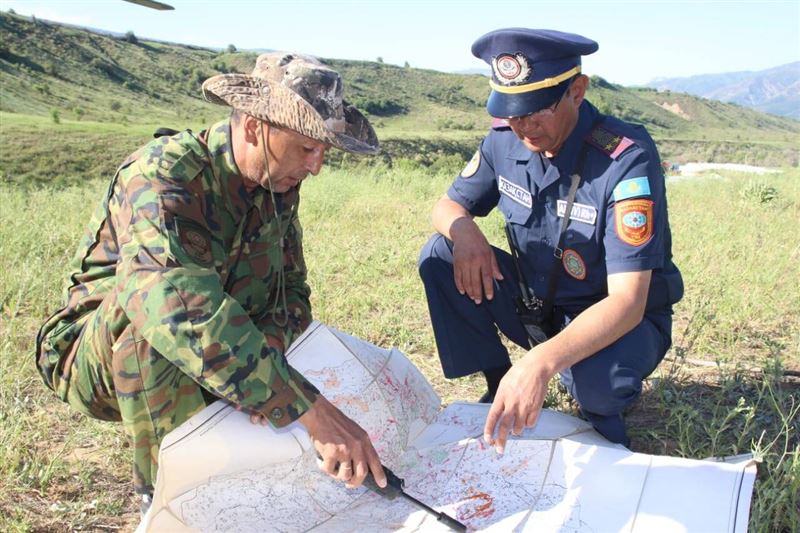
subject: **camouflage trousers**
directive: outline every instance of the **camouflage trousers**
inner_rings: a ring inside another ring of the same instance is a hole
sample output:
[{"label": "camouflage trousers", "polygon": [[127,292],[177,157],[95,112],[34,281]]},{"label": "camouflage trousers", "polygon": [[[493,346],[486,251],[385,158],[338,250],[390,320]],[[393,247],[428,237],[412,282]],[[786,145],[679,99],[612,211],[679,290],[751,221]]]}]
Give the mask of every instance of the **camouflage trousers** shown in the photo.
[{"label": "camouflage trousers", "polygon": [[146,342],[128,323],[123,311],[117,304],[116,292],[111,292],[99,307],[87,316],[86,323],[74,349],[70,371],[63,376],[58,388],[59,395],[73,407],[88,416],[104,420],[121,421],[131,441],[133,450],[133,473],[135,489],[138,494],[152,493],[158,466],[158,454],[161,442],[167,434],[206,406],[202,388]]}]

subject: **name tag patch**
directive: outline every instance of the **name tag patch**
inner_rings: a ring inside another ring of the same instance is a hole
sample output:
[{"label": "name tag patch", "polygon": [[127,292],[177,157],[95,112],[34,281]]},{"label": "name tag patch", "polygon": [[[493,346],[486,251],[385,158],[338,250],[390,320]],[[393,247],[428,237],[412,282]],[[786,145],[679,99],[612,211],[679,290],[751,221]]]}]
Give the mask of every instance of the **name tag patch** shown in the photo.
[{"label": "name tag patch", "polygon": [[[594,225],[597,217],[597,211],[595,207],[589,205],[577,203],[573,203],[570,215],[570,219],[576,221]],[[563,218],[566,210],[566,206],[567,202],[564,200],[557,200],[557,216]]]},{"label": "name tag patch", "polygon": [[528,208],[532,208],[532,197],[531,193],[522,187],[511,182],[502,176],[499,176],[498,185],[499,192],[509,197],[516,202]]}]

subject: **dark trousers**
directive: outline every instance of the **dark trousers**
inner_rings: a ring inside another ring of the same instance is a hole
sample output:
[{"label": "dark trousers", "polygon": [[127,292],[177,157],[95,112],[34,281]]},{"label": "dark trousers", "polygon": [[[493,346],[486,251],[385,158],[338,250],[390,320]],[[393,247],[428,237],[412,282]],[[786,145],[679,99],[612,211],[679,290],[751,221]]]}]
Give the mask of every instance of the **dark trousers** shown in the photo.
[{"label": "dark trousers", "polygon": [[[419,261],[419,272],[425,288],[432,325],[445,377],[454,378],[509,364],[508,352],[499,337],[498,330],[516,344],[526,349],[530,347],[525,329],[516,313],[514,303],[519,294],[512,257],[501,249],[493,248],[504,281],[495,281],[494,298],[477,305],[465,295],[460,295],[454,283],[452,242],[438,234],[431,238],[422,250]],[[652,372],[664,356],[671,343],[671,311],[665,310],[657,312],[647,312],[641,323],[615,342],[563,372],[560,379],[579,404],[582,412],[598,431],[612,442],[628,444],[622,413],[641,393],[642,380]],[[559,322],[556,329],[564,328],[571,319],[562,313],[556,313]]]}]

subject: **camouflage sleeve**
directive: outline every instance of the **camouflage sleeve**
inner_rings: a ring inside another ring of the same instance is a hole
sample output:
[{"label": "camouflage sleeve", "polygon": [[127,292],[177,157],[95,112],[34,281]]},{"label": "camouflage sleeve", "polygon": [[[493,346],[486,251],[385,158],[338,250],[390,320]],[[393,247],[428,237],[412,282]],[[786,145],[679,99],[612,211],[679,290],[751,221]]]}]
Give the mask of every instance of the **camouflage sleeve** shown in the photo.
[{"label": "camouflage sleeve", "polygon": [[122,246],[118,277],[120,301],[129,318],[142,337],[171,362],[212,393],[241,406],[247,411],[263,413],[274,426],[284,426],[307,412],[319,392],[289,366],[284,355],[285,345],[266,331],[261,331],[235,299],[224,292],[215,264],[215,251],[221,244],[214,241],[200,208],[203,191],[199,190],[201,180],[185,181],[174,180],[160,168],[154,172],[144,163],[133,165],[119,186],[114,204],[118,238]]}]

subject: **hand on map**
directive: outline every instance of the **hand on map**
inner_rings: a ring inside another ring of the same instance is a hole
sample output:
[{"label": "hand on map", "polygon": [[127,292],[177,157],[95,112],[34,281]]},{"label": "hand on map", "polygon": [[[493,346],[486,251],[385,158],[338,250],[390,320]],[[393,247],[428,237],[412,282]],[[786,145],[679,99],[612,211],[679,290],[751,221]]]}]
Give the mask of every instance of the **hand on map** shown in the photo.
[{"label": "hand on map", "polygon": [[503,454],[509,433],[519,437],[525,427],[533,427],[536,423],[543,404],[549,381],[553,375],[539,364],[536,358],[525,357],[513,366],[502,379],[486,420],[484,431],[484,439],[488,444],[493,445],[498,453]]},{"label": "hand on map", "polygon": [[349,489],[360,486],[370,471],[379,487],[384,488],[387,482],[383,467],[368,435],[358,424],[345,415],[321,395],[309,410],[298,419],[307,429],[315,449],[322,458],[320,468],[334,478],[344,481]]},{"label": "hand on map", "polygon": [[456,219],[450,229],[450,233],[453,238],[453,257],[455,284],[460,294],[466,294],[477,304],[481,303],[484,293],[489,301],[493,298],[494,284],[495,279],[502,280],[503,276],[498,266],[494,253],[485,237],[473,220],[467,217]]}]

